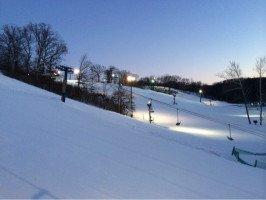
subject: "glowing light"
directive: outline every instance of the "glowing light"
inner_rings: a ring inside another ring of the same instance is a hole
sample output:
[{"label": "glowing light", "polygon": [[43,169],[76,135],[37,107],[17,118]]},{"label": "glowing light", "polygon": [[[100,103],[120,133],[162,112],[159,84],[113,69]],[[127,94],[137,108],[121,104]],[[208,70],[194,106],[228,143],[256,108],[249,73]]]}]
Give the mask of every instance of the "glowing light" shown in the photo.
[{"label": "glowing light", "polygon": [[80,73],[80,70],[77,68],[74,69],[74,74],[76,75]]},{"label": "glowing light", "polygon": [[202,89],[200,89],[199,92],[201,95],[203,93]]},{"label": "glowing light", "polygon": [[134,82],[136,78],[133,76],[129,75],[128,77],[127,75],[127,81],[130,82]]},{"label": "glowing light", "polygon": [[60,75],[60,71],[58,70],[54,70],[53,74],[56,76]]},{"label": "glowing light", "polygon": [[151,79],[151,83],[155,83],[155,79],[153,79],[155,78]]}]

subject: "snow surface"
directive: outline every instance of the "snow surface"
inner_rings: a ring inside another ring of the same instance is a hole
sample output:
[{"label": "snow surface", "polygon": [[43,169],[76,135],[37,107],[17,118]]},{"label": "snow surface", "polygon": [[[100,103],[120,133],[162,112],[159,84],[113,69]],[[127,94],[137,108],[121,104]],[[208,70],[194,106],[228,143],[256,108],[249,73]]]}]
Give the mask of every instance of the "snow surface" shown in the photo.
[{"label": "snow surface", "polygon": [[[152,115],[155,124],[177,132],[178,134],[174,138],[170,138],[162,133],[161,137],[167,137],[167,138],[194,148],[213,153],[214,154],[230,160],[235,160],[231,153],[234,146],[241,149],[256,153],[266,153],[266,127],[264,122],[263,126],[253,124],[249,125],[245,114],[245,110],[242,104],[237,105],[216,101],[211,101],[211,106],[209,100],[204,98],[199,103],[199,96],[193,94],[189,94],[179,91],[176,97],[177,104],[173,106],[173,96],[149,90],[145,90],[133,87],[134,99],[136,109],[134,113],[134,118],[148,123],[149,119],[147,107],[147,102],[152,99],[153,108],[155,112]],[[97,92],[102,92],[106,89],[107,94],[111,94],[117,89],[117,85],[108,83],[106,87],[102,84],[95,84]],[[244,159],[254,166],[256,159],[262,162],[266,163],[266,156],[249,156]],[[249,108],[251,120],[259,120],[259,111],[255,108]],[[231,133],[234,140],[227,144],[227,136],[229,136],[229,129],[228,124],[231,124]],[[176,108],[180,108],[179,113],[178,120],[181,121],[181,126],[176,126],[177,120],[177,113]],[[130,88],[124,86],[129,92]],[[192,111],[193,113],[181,111]],[[198,115],[204,116],[205,118],[199,117]]]},{"label": "snow surface", "polygon": [[[230,156],[231,147],[236,143],[249,150],[265,151],[265,143],[263,139],[252,135],[238,134],[233,142],[225,139],[223,131],[209,122],[203,122],[184,114],[181,118],[184,124],[185,130],[172,127],[173,118],[169,117],[165,119],[158,115],[155,120],[159,125],[152,125],[139,121],[146,112],[146,99],[135,98],[137,107],[136,118],[141,118],[137,120],[91,106],[67,99],[66,103],[62,103],[59,96],[37,88],[0,75],[0,107],[1,111],[0,120],[0,198],[266,198],[266,170],[251,167],[237,163]],[[230,116],[232,120],[242,123],[239,115],[243,114],[240,108],[217,102],[217,107],[213,107],[214,112],[207,112],[206,104],[199,104],[194,96],[184,94],[183,106],[194,107],[204,112],[222,119],[226,116]],[[163,100],[170,100],[170,96],[146,90],[134,89],[134,91],[141,92]],[[155,112],[168,113],[162,107],[154,105]],[[264,130],[264,126],[256,129]],[[226,106],[231,108],[225,110]]]}]

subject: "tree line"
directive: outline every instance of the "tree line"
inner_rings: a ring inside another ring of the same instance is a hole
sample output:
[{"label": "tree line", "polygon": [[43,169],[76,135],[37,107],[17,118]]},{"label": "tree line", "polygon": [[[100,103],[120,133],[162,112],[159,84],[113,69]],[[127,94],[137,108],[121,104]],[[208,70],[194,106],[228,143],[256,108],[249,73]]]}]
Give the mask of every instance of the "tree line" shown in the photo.
[{"label": "tree line", "polygon": [[43,23],[36,24],[30,23],[26,25],[21,27],[13,25],[5,25],[2,27],[2,31],[0,35],[0,61],[1,67],[7,71],[12,75],[18,71],[22,70],[29,73],[35,73],[37,77],[40,74],[44,74],[48,76],[52,76],[54,66],[59,65],[62,60],[64,56],[68,51],[66,43],[62,39],[58,33],[54,31],[50,25]]},{"label": "tree line", "polygon": [[[42,88],[58,94],[61,93],[62,82],[58,81],[57,82],[59,74],[56,68],[61,62],[68,51],[67,45],[61,37],[50,25],[43,23],[30,23],[24,26],[8,25],[3,25],[0,34],[0,69],[4,74],[20,80]],[[88,60],[86,55],[83,55],[80,60],[79,71],[77,75],[78,84],[75,86],[67,85],[67,97],[71,98],[103,108],[124,114],[126,114],[130,111],[129,104],[129,97],[128,92],[120,87],[111,95],[94,91],[94,86],[96,82],[101,82],[104,78],[111,82],[116,78],[119,83],[123,83],[124,76],[129,72],[119,70],[113,66],[106,68],[101,65],[92,63]],[[116,77],[112,77],[115,71]]]}]

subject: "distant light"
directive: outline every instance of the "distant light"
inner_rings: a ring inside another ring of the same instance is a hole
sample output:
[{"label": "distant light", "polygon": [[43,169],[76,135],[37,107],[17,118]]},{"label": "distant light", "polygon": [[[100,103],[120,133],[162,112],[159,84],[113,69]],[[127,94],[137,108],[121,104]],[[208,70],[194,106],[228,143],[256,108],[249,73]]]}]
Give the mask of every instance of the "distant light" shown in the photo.
[{"label": "distant light", "polygon": [[129,82],[133,82],[137,79],[133,76],[129,75],[128,77],[127,75],[127,81]]},{"label": "distant light", "polygon": [[202,89],[200,89],[199,92],[201,95],[203,93]]},{"label": "distant light", "polygon": [[56,69],[56,71],[55,69],[53,73],[55,76],[59,76],[60,75],[60,71]]},{"label": "distant light", "polygon": [[151,83],[155,83],[155,79],[153,77],[151,80]]},{"label": "distant light", "polygon": [[80,73],[80,70],[77,68],[74,69],[74,74],[76,75]]},{"label": "distant light", "polygon": [[115,74],[113,72],[112,77],[115,77]]}]

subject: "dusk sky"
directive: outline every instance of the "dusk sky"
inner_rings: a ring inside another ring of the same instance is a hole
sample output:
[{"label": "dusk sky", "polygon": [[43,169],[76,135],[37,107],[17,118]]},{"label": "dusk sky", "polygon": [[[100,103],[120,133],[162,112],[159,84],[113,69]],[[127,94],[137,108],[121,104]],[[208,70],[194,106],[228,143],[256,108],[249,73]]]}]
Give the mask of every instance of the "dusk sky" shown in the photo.
[{"label": "dusk sky", "polygon": [[30,22],[44,22],[50,24],[58,32],[68,45],[69,51],[65,58],[64,63],[73,66],[78,66],[81,55],[86,53],[91,61],[107,66],[113,65],[121,69],[126,69],[141,76],[152,75],[173,74],[178,75],[198,81],[209,83],[220,80],[216,74],[226,68],[230,60],[234,60],[239,63],[243,70],[245,76],[254,76],[253,68],[257,57],[266,55],[266,0],[230,1],[191,1],[187,0],[155,1],[148,0],[144,1],[138,0],[132,1],[122,0],[118,1],[110,0],[106,1],[58,0],[43,1],[37,0],[30,1],[20,0],[0,0],[0,25],[7,24],[24,25]]}]

